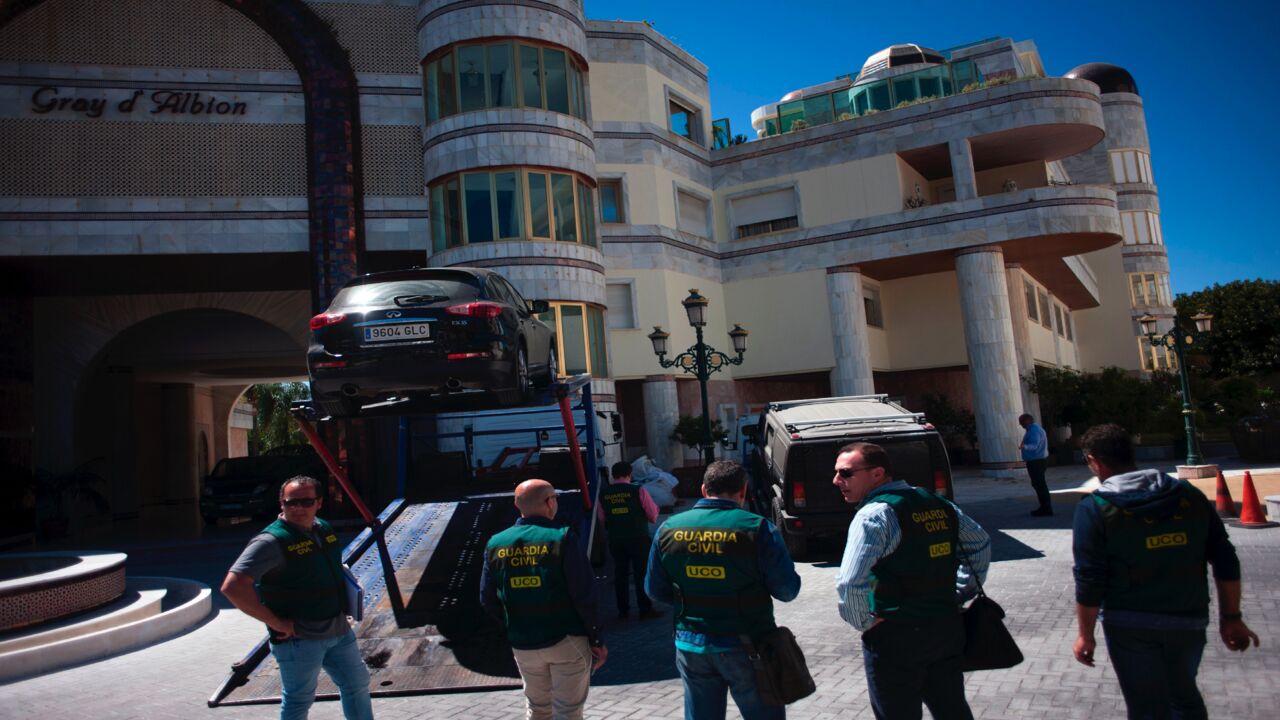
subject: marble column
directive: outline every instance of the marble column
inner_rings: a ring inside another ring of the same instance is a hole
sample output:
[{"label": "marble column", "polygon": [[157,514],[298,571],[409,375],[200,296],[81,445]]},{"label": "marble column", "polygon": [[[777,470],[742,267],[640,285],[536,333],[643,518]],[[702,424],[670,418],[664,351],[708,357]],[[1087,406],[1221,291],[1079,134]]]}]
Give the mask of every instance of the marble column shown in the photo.
[{"label": "marble column", "polygon": [[965,335],[980,453],[984,472],[998,476],[1013,476],[1023,466],[1018,447],[1022,435],[1016,418],[1022,413],[1022,399],[1018,375],[1018,358],[1011,319],[1007,277],[1002,250],[997,246],[983,246],[959,251],[956,255],[956,270]]},{"label": "marble column", "polygon": [[955,199],[959,201],[974,199],[978,197],[972,150],[968,139],[963,138],[949,141],[949,148],[955,192]]},{"label": "marble column", "polygon": [[857,266],[838,266],[828,268],[826,277],[835,360],[835,366],[831,372],[831,387],[833,396],[863,395],[875,393],[863,296],[862,274]]},{"label": "marble column", "polygon": [[1034,361],[1028,325],[1028,314],[1023,273],[1019,264],[1010,262],[1006,267],[1008,296],[1012,329],[1016,354],[1023,410],[1036,417],[1037,421],[1043,423],[1040,413],[1038,398],[1031,390],[1026,378],[1034,372]]},{"label": "marble column", "polygon": [[646,377],[642,387],[645,415],[645,425],[650,458],[659,468],[669,471],[675,467],[683,465],[683,455],[681,446],[669,438],[679,419],[679,411],[676,381],[674,375],[652,375]]}]

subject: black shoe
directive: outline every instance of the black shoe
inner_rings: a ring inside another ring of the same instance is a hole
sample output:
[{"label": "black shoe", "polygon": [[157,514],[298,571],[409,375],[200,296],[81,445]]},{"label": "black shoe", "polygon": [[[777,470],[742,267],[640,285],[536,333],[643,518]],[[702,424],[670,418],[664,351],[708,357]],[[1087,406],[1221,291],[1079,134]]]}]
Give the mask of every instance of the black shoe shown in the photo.
[{"label": "black shoe", "polygon": [[1030,512],[1030,515],[1036,517],[1044,517],[1053,516],[1053,511],[1049,508],[1040,508]]},{"label": "black shoe", "polygon": [[663,617],[664,613],[660,610],[655,608],[650,608],[642,611],[639,614],[639,620],[648,620]]}]

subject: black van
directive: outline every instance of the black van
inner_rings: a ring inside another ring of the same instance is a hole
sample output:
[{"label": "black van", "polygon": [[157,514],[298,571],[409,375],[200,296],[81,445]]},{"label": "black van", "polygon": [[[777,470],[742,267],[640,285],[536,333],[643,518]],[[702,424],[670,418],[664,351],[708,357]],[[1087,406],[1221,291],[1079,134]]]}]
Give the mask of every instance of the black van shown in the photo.
[{"label": "black van", "polygon": [[770,518],[779,528],[793,558],[806,555],[810,537],[843,538],[857,507],[847,503],[832,482],[833,470],[839,448],[851,442],[871,442],[883,446],[892,460],[894,478],[916,486],[943,492],[949,500],[953,495],[949,460],[939,433],[918,413],[912,413],[883,394],[769,403],[751,433],[754,447],[750,458],[751,486],[748,494],[751,510]]}]

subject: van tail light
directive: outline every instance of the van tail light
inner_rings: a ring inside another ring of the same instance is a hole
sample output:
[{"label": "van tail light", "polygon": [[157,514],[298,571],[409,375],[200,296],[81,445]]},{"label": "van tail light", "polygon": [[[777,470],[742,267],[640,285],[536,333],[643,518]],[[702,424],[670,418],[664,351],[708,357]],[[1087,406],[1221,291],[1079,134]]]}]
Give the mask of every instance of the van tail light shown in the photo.
[{"label": "van tail light", "polygon": [[450,314],[471,317],[490,319],[499,317],[503,311],[503,306],[497,303],[485,301],[479,301],[458,305],[450,306],[445,309]]},{"label": "van tail light", "polygon": [[792,500],[795,507],[802,508],[807,506],[806,493],[806,488],[804,482],[794,482],[792,488]]},{"label": "van tail light", "polygon": [[340,323],[346,319],[346,313],[322,313],[311,318],[309,325],[312,331]]},{"label": "van tail light", "polygon": [[935,493],[943,495],[946,495],[947,491],[947,480],[945,472],[940,469],[934,471],[934,477]]}]

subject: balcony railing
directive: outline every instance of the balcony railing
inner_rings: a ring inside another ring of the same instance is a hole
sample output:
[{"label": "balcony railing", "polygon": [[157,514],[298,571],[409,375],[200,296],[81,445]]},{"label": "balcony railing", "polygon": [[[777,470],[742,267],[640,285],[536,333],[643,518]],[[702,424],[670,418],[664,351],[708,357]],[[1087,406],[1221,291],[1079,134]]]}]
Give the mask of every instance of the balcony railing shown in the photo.
[{"label": "balcony railing", "polygon": [[810,97],[779,104],[775,115],[766,118],[764,137],[772,136],[841,120],[846,120],[907,105],[978,89],[984,83],[981,73],[973,61],[962,60]]}]

